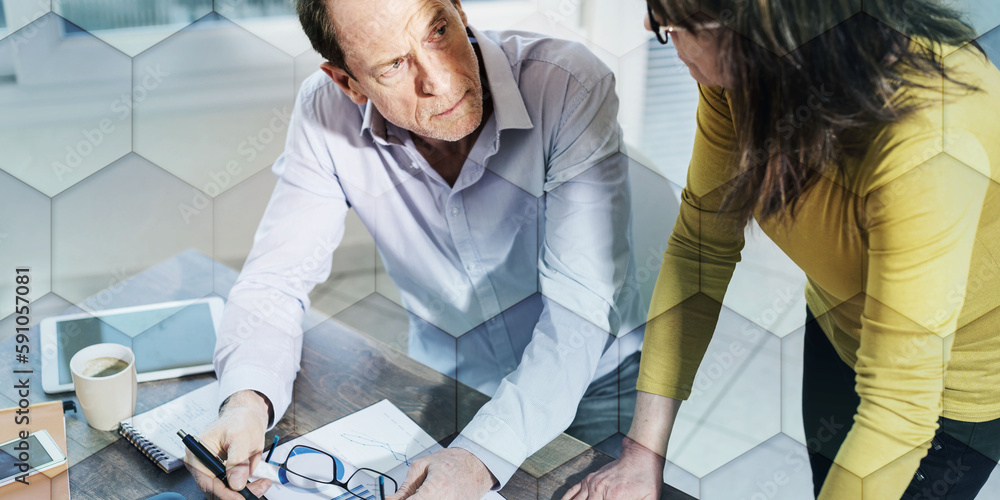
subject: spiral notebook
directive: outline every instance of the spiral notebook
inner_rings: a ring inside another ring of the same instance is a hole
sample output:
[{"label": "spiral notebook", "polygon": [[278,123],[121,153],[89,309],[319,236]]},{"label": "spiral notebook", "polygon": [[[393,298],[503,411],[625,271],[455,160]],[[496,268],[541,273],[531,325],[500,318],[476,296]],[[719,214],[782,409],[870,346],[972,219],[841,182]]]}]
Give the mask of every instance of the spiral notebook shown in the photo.
[{"label": "spiral notebook", "polygon": [[183,429],[189,434],[198,435],[208,427],[218,416],[217,400],[219,388],[218,382],[213,382],[205,386],[153,409],[120,422],[119,433],[127,439],[162,469],[168,473],[182,466],[185,448],[177,434],[177,429]]}]

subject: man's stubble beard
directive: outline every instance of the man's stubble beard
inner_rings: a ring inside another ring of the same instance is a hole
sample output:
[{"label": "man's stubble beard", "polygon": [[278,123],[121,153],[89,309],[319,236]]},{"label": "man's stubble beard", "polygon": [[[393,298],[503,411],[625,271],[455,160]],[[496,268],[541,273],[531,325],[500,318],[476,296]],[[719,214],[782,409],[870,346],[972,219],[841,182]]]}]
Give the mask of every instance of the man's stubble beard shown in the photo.
[{"label": "man's stubble beard", "polygon": [[[455,130],[453,126],[440,130],[434,129],[425,131],[426,133],[420,134],[427,138],[444,141],[452,142],[456,142],[466,137],[474,132],[482,124],[484,107],[483,98],[482,82],[477,83],[473,81],[466,99],[466,103],[469,107],[468,113],[465,118],[470,115],[474,116],[478,116],[478,119],[468,126],[468,130]],[[435,110],[428,114],[431,116],[430,121],[434,120],[433,115],[447,110],[447,108],[443,110]],[[448,104],[455,105],[454,101]]]}]

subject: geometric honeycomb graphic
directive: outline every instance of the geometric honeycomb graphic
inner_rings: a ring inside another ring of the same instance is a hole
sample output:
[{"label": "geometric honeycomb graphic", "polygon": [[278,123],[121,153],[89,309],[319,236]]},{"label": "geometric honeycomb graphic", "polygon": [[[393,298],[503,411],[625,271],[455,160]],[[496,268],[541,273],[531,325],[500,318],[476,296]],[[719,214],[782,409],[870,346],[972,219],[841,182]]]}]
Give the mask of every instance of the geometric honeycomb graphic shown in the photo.
[{"label": "geometric honeycomb graphic", "polygon": [[93,4],[84,0],[52,0],[53,11],[62,17],[125,53],[133,57],[196,20],[211,12],[213,2],[209,0],[194,0],[172,5],[166,2],[150,2],[144,5],[129,5],[120,1],[117,6],[110,2],[103,8],[117,8],[118,12],[112,17],[95,9]]},{"label": "geometric honeycomb graphic", "polygon": [[150,84],[147,92],[135,96],[135,151],[212,197],[219,195],[255,173],[270,166],[282,151],[293,98],[291,57],[229,21],[213,13],[202,18],[134,58],[134,74]]},{"label": "geometric honeycomb graphic", "polygon": [[[0,276],[21,265],[32,268],[33,326],[44,316],[161,301],[227,295],[249,254],[277,179],[271,170],[284,149],[291,111],[301,83],[319,69],[322,58],[312,50],[289,0],[0,0],[0,214]],[[609,344],[614,340],[593,310],[560,302],[536,280],[504,275],[508,292],[487,307],[467,311],[448,301],[459,287],[441,283],[438,302],[423,308],[394,278],[392,264],[412,250],[407,242],[378,241],[368,230],[385,232],[399,217],[385,192],[365,192],[363,203],[387,202],[368,216],[346,210],[343,236],[331,259],[329,277],[313,289],[302,328],[323,349],[303,353],[297,384],[331,388],[331,400],[316,404],[294,400],[276,430],[283,435],[305,433],[329,421],[328,414],[350,412],[381,399],[383,386],[436,383],[435,389],[395,401],[438,440],[457,434],[507,377],[515,377],[526,345],[492,340],[486,332],[551,299],[568,324],[584,325]],[[664,470],[665,499],[811,499],[812,485],[801,411],[806,276],[755,222],[744,233],[744,244],[725,297],[710,297],[695,283],[682,300],[709,303],[720,311],[719,320],[673,430]],[[620,154],[627,156],[637,293],[648,309],[667,243],[679,212],[695,137],[698,90],[674,43],[661,45],[642,26],[647,10],[645,0],[467,0],[461,4],[475,28],[536,31],[582,43],[615,73],[622,139]],[[502,492],[507,498],[556,498],[615,453],[632,422],[623,415],[616,429],[603,430],[586,445],[564,435],[528,461]],[[496,189],[518,200],[522,210],[509,219],[492,221],[499,230],[527,231],[542,246],[545,210],[569,189],[542,191],[519,170],[477,166]],[[91,433],[80,416],[67,415],[75,498],[122,497],[102,480],[84,474],[89,461],[103,460],[116,436]],[[955,0],[950,3],[966,14],[994,65],[1000,60],[1000,4],[994,0]],[[931,153],[937,160],[976,165],[960,134],[945,135]],[[13,290],[0,278],[0,347],[8,346],[14,319]],[[847,23],[872,17],[893,30],[911,14],[903,7],[884,16],[865,2],[850,1],[857,12]],[[351,349],[361,354],[339,368],[339,377],[313,378],[309,374],[329,370],[336,352]],[[197,496],[195,485],[183,473],[155,486]],[[410,363],[427,371],[419,380],[394,379],[392,367]],[[816,315],[847,311],[865,300],[858,289],[847,299]],[[490,377],[470,368],[484,351],[504,353],[489,361]],[[1000,471],[995,471],[979,498],[1000,498]],[[646,327],[641,320],[621,327],[617,346]],[[995,263],[976,263],[983,283],[1000,274]],[[801,49],[832,26],[810,26]],[[940,117],[943,129],[961,126],[945,107]],[[518,255],[526,266],[537,266],[541,253]],[[457,217],[461,204],[441,204],[444,215]],[[0,396],[0,406],[14,406],[8,387]],[[480,277],[475,263],[464,263],[461,272]],[[346,328],[362,335],[338,337]],[[154,292],[136,293],[136,282]],[[161,404],[140,398],[140,407]],[[415,179],[400,176],[397,186]]]},{"label": "geometric honeycomb graphic", "polygon": [[[31,268],[33,285],[27,298],[33,302],[39,299],[50,290],[51,269],[51,233],[50,229],[51,217],[51,200],[43,194],[5,172],[0,172],[0,213],[8,214],[19,213],[21,217],[3,217],[0,221],[0,261],[22,268]],[[0,293],[0,318],[6,317],[14,312],[15,304],[15,288],[5,286]],[[7,337],[0,333],[1,338]]]},{"label": "geometric honeycomb graphic", "polygon": [[[5,171],[51,197],[64,190],[128,153],[131,148],[131,118],[126,104],[131,84],[130,60],[127,56],[54,14],[48,13],[0,41],[0,71],[5,90],[0,99],[4,112],[0,117],[0,147],[5,153],[0,165]],[[68,36],[72,43],[58,43]]]},{"label": "geometric honeycomb graphic", "polygon": [[[211,215],[187,216],[177,208],[190,200],[192,188],[133,152],[117,162],[82,181],[53,199],[53,291],[77,305],[106,288],[127,291],[119,286],[140,272],[189,249],[193,249],[207,254],[211,252]],[[210,294],[210,288],[189,289],[184,296],[177,299],[199,298]]]},{"label": "geometric honeycomb graphic", "polygon": [[0,38],[3,38],[10,34],[19,30],[45,14],[51,11],[51,0],[20,0],[16,2],[5,2],[4,8],[0,10]]}]

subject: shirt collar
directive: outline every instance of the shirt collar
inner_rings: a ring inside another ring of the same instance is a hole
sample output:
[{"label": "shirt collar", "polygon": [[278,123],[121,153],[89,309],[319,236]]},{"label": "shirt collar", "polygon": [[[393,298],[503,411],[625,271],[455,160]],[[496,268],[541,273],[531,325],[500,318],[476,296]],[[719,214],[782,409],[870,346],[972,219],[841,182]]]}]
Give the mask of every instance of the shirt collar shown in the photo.
[{"label": "shirt collar", "polygon": [[507,56],[500,47],[491,39],[474,28],[470,26],[470,30],[479,44],[489,87],[494,103],[493,113],[497,120],[498,131],[509,129],[529,129],[533,127],[517,83],[514,79]]},{"label": "shirt collar", "polygon": [[384,140],[386,139],[386,122],[384,118],[378,111],[370,100],[362,107],[363,116],[363,120],[360,134],[364,134],[365,131],[370,131],[374,137]]},{"label": "shirt collar", "polygon": [[[514,79],[506,54],[495,42],[469,25],[469,30],[479,45],[485,71],[488,88],[493,100],[493,116],[497,122],[497,130],[514,129],[532,129],[533,125],[529,116],[518,86]],[[360,133],[370,131],[374,137],[386,140],[386,120],[369,100],[363,107],[363,120]]]}]

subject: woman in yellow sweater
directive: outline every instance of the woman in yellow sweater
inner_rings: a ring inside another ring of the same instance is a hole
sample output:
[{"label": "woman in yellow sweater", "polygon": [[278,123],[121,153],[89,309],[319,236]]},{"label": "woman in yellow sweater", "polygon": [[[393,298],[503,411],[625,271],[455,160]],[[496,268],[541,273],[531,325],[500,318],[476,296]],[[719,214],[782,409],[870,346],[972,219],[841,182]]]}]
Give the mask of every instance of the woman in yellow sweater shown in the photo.
[{"label": "woman in yellow sweater", "polygon": [[[634,419],[619,459],[570,489],[563,499],[659,499],[665,451],[680,401],[687,398],[717,321],[723,297],[743,245],[743,230],[751,218],[806,273],[808,314],[804,355],[803,416],[816,495],[822,499],[974,499],[1000,458],[1000,73],[973,41],[975,31],[939,0],[867,0],[863,3],[849,0],[650,0],[650,27],[665,44],[668,31],[700,89],[695,146],[679,215],[665,255],[647,325]],[[848,423],[839,433],[824,430],[823,420]]]}]

